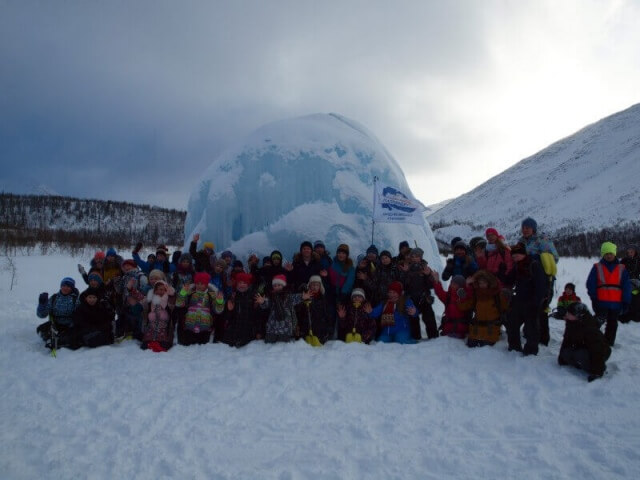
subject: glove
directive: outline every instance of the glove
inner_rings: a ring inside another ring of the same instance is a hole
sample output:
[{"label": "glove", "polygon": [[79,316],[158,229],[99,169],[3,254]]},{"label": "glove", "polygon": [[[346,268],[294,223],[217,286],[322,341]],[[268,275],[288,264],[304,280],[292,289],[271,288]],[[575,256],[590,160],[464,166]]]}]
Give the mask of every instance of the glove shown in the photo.
[{"label": "glove", "polygon": [[137,254],[141,250],[143,246],[142,242],[138,242],[135,246],[133,253]]},{"label": "glove", "polygon": [[48,300],[48,293],[44,292],[39,295],[39,303],[42,304],[46,304]]},{"label": "glove", "polygon": [[86,275],[86,271],[82,265],[80,264],[78,264],[78,272],[84,277]]}]

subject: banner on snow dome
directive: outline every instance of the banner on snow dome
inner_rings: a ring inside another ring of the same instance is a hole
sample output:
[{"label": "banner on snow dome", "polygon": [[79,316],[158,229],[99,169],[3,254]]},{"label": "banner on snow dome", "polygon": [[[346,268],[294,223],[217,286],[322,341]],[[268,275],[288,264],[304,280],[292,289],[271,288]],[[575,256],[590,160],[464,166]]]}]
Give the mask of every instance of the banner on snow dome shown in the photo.
[{"label": "banner on snow dome", "polygon": [[423,213],[425,209],[424,205],[416,199],[406,195],[396,188],[375,181],[374,186],[373,217],[373,221],[381,223],[410,223],[418,225],[424,225],[424,220]]}]

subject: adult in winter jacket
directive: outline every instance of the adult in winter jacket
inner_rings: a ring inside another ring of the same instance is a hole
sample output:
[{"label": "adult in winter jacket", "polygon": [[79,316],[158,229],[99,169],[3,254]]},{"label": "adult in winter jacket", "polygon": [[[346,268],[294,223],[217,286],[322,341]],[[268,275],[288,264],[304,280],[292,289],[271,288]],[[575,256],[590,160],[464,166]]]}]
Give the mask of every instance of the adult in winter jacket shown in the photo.
[{"label": "adult in winter jacket", "polygon": [[79,344],[88,347],[92,348],[113,343],[113,333],[112,324],[115,314],[113,309],[107,300],[103,296],[101,299],[101,290],[90,287],[82,293],[81,298],[73,315],[75,334]]},{"label": "adult in winter jacket", "polygon": [[195,272],[205,272],[211,274],[213,270],[213,266],[216,259],[215,250],[214,252],[215,245],[211,242],[204,242],[202,250],[197,251],[197,245],[201,235],[197,232],[193,237],[189,248],[189,252],[194,262]]},{"label": "adult in winter jacket", "polygon": [[347,303],[354,285],[355,279],[355,267],[352,260],[349,256],[349,245],[342,244],[337,247],[337,252],[329,271],[330,283],[334,293],[337,303]]},{"label": "adult in winter jacket", "polygon": [[156,269],[164,272],[168,275],[176,270],[176,265],[172,263],[168,260],[168,252],[165,246],[162,245],[157,247],[155,257],[155,261],[152,263],[142,260],[138,253],[142,248],[143,244],[139,242],[132,252],[132,257],[143,273],[147,274],[152,270]]},{"label": "adult in winter jacket", "polygon": [[454,244],[453,249],[453,257],[448,259],[442,274],[442,280],[446,281],[455,275],[462,275],[465,279],[473,275],[478,269],[478,265],[470,254],[467,245],[461,240]]},{"label": "adult in winter jacket", "polygon": [[403,287],[401,282],[395,281],[390,284],[387,294],[387,299],[372,309],[370,306],[365,306],[365,310],[371,318],[380,319],[380,333],[377,338],[378,341],[385,343],[391,343],[412,344],[417,342],[411,335],[411,327],[409,318],[418,316],[418,311],[409,297],[403,295]]},{"label": "adult in winter jacket", "polygon": [[607,340],[600,330],[597,320],[589,313],[587,306],[579,302],[570,304],[564,316],[565,329],[558,359],[559,365],[569,365],[589,372],[588,381],[590,382],[603,376],[606,369],[606,360],[610,357],[611,349]]},{"label": "adult in winter jacket", "polygon": [[495,228],[486,228],[485,235],[487,240],[487,244],[485,248],[485,265],[482,267],[498,278],[501,288],[510,288],[513,286],[508,284],[507,280],[513,267],[513,261],[511,257],[511,251],[509,247],[505,242],[504,237],[501,236]]},{"label": "adult in winter jacket", "polygon": [[54,348],[59,347],[78,348],[79,346],[74,330],[73,313],[77,305],[79,293],[75,285],[75,279],[68,277],[64,277],[61,282],[59,291],[50,297],[45,291],[39,295],[37,311],[36,311],[38,318],[45,318],[49,317],[49,321],[42,324],[36,329],[38,333],[45,342],[52,342],[51,347]]},{"label": "adult in winter jacket", "polygon": [[[528,255],[542,264],[542,258],[543,254],[551,254],[556,264],[559,260],[559,256],[554,243],[543,234],[538,234],[538,226],[536,221],[530,217],[526,217],[521,224],[521,230],[522,236],[518,242],[524,244]],[[539,314],[540,336],[540,342],[544,345],[548,345],[550,339],[548,317],[548,313],[549,302],[553,299],[555,279],[552,275],[547,275],[547,287],[546,302]]]},{"label": "adult in winter jacket", "polygon": [[375,270],[365,277],[364,282],[364,290],[370,294],[368,297],[374,306],[384,301],[390,284],[395,281],[400,280],[400,275],[392,261],[391,253],[387,250],[383,250],[379,256],[380,263]]},{"label": "adult in winter jacket", "polygon": [[626,313],[620,316],[620,321],[625,322],[631,321],[640,322],[640,258],[638,254],[638,247],[631,245],[626,248],[626,255],[621,261],[621,262],[629,272],[630,281],[632,285],[632,295],[631,303]]},{"label": "adult in winter jacket", "polygon": [[610,346],[614,346],[618,324],[618,316],[627,310],[631,302],[631,284],[628,272],[623,264],[616,258],[617,246],[611,242],[604,242],[601,247],[601,260],[592,267],[586,282],[588,294],[591,300],[594,312],[601,322],[606,322],[604,334]]},{"label": "adult in winter jacket", "polygon": [[[541,311],[548,302],[547,297],[549,293],[547,277],[539,261],[528,255],[524,244],[519,243],[511,247],[511,251],[515,266],[511,273],[510,282],[514,284],[514,295],[511,301],[511,309],[508,316],[507,331],[509,346],[509,351],[515,350],[521,352],[525,355],[537,355],[540,341],[540,325],[539,320]],[[520,328],[524,325],[526,344],[522,349],[520,334]]]},{"label": "adult in winter jacket", "polygon": [[[416,306],[425,326],[428,339],[439,337],[438,330],[434,312],[432,306],[434,299],[430,292],[433,287],[433,282],[431,274],[431,270],[427,263],[423,258],[424,252],[421,248],[416,247],[410,251],[408,262],[402,262],[398,264],[398,269],[400,281],[403,285],[405,294],[411,299],[412,303]],[[412,339],[421,340],[420,321],[419,315],[410,317]]]},{"label": "adult in winter jacket", "polygon": [[300,288],[307,285],[311,276],[319,275],[322,269],[322,265],[320,261],[320,257],[314,252],[310,241],[303,241],[300,246],[299,251],[294,257],[292,263],[288,265],[288,273],[287,277],[292,291],[296,292],[300,291]]},{"label": "adult in winter jacket", "polygon": [[460,298],[458,305],[461,310],[473,312],[469,326],[467,343],[468,347],[477,347],[495,344],[500,339],[502,320],[508,308],[508,303],[506,298],[503,294],[497,277],[485,270],[479,270],[471,278],[472,293],[469,297],[465,291],[465,298]]},{"label": "adult in winter jacket", "polygon": [[235,288],[227,302],[227,306],[224,316],[226,324],[224,342],[231,346],[239,348],[260,337],[260,331],[258,323],[259,318],[255,302],[255,290],[252,286],[254,282],[253,275],[246,273],[241,273],[236,275],[235,280]]}]

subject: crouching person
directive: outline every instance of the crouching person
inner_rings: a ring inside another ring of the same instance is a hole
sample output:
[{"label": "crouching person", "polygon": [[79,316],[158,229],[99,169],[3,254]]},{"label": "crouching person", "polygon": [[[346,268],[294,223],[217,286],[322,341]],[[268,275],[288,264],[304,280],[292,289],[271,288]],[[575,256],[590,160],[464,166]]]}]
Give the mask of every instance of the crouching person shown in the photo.
[{"label": "crouching person", "polygon": [[606,369],[606,360],[610,357],[611,349],[605,335],[600,331],[598,321],[590,314],[586,305],[582,303],[577,302],[569,305],[564,317],[566,322],[563,340],[557,361],[561,365],[569,365],[589,372],[588,381],[590,382],[602,377]]},{"label": "crouching person", "polygon": [[210,278],[209,274],[200,272],[194,275],[194,284],[185,283],[178,295],[176,301],[176,307],[183,310],[179,318],[179,343],[183,345],[202,344],[208,343],[211,336],[214,324],[214,316],[222,314],[224,307],[223,293],[209,284]]},{"label": "crouching person", "polygon": [[174,330],[172,321],[171,308],[169,301],[169,297],[174,295],[176,291],[163,280],[158,280],[147,294],[146,301],[148,308],[147,319],[144,325],[141,349],[150,349],[155,352],[159,352],[168,351],[173,345],[173,332]]},{"label": "crouching person", "polygon": [[49,321],[42,324],[37,327],[37,332],[46,343],[47,347],[55,351],[56,348],[65,347],[73,349],[77,349],[81,346],[77,339],[77,336],[74,330],[73,315],[78,299],[79,293],[75,285],[75,281],[69,277],[64,277],[61,282],[59,292],[49,297],[48,293],[44,292],[40,294],[37,310],[37,315],[40,319],[49,317]]},{"label": "crouching person", "polygon": [[395,281],[390,284],[387,293],[387,300],[374,308],[369,307],[365,307],[371,318],[380,318],[380,322],[381,332],[377,340],[384,343],[391,343],[412,344],[418,342],[411,336],[410,318],[415,318],[418,314],[417,309],[409,297],[403,295],[403,288],[401,282]]},{"label": "crouching person", "polygon": [[80,301],[74,313],[73,318],[74,328],[76,332],[78,343],[80,345],[92,348],[100,346],[112,344],[114,340],[112,330],[112,326],[115,315],[116,314],[106,298],[101,298],[101,289],[90,287],[83,292]]}]

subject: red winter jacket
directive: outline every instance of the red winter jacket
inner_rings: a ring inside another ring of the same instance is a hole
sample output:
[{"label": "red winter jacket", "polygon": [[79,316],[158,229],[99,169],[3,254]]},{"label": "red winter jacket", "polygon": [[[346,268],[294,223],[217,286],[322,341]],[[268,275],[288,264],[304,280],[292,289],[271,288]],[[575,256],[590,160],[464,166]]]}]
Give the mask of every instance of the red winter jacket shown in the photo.
[{"label": "red winter jacket", "polygon": [[[459,308],[458,303],[462,301],[457,292],[460,287],[456,285],[451,285],[446,293],[440,281],[434,285],[434,290],[437,296],[445,306],[445,311],[442,320],[441,328],[443,335],[452,336],[459,338],[463,338],[467,335],[469,327],[469,314]],[[468,297],[472,294],[472,290],[466,285],[464,289]]]}]

